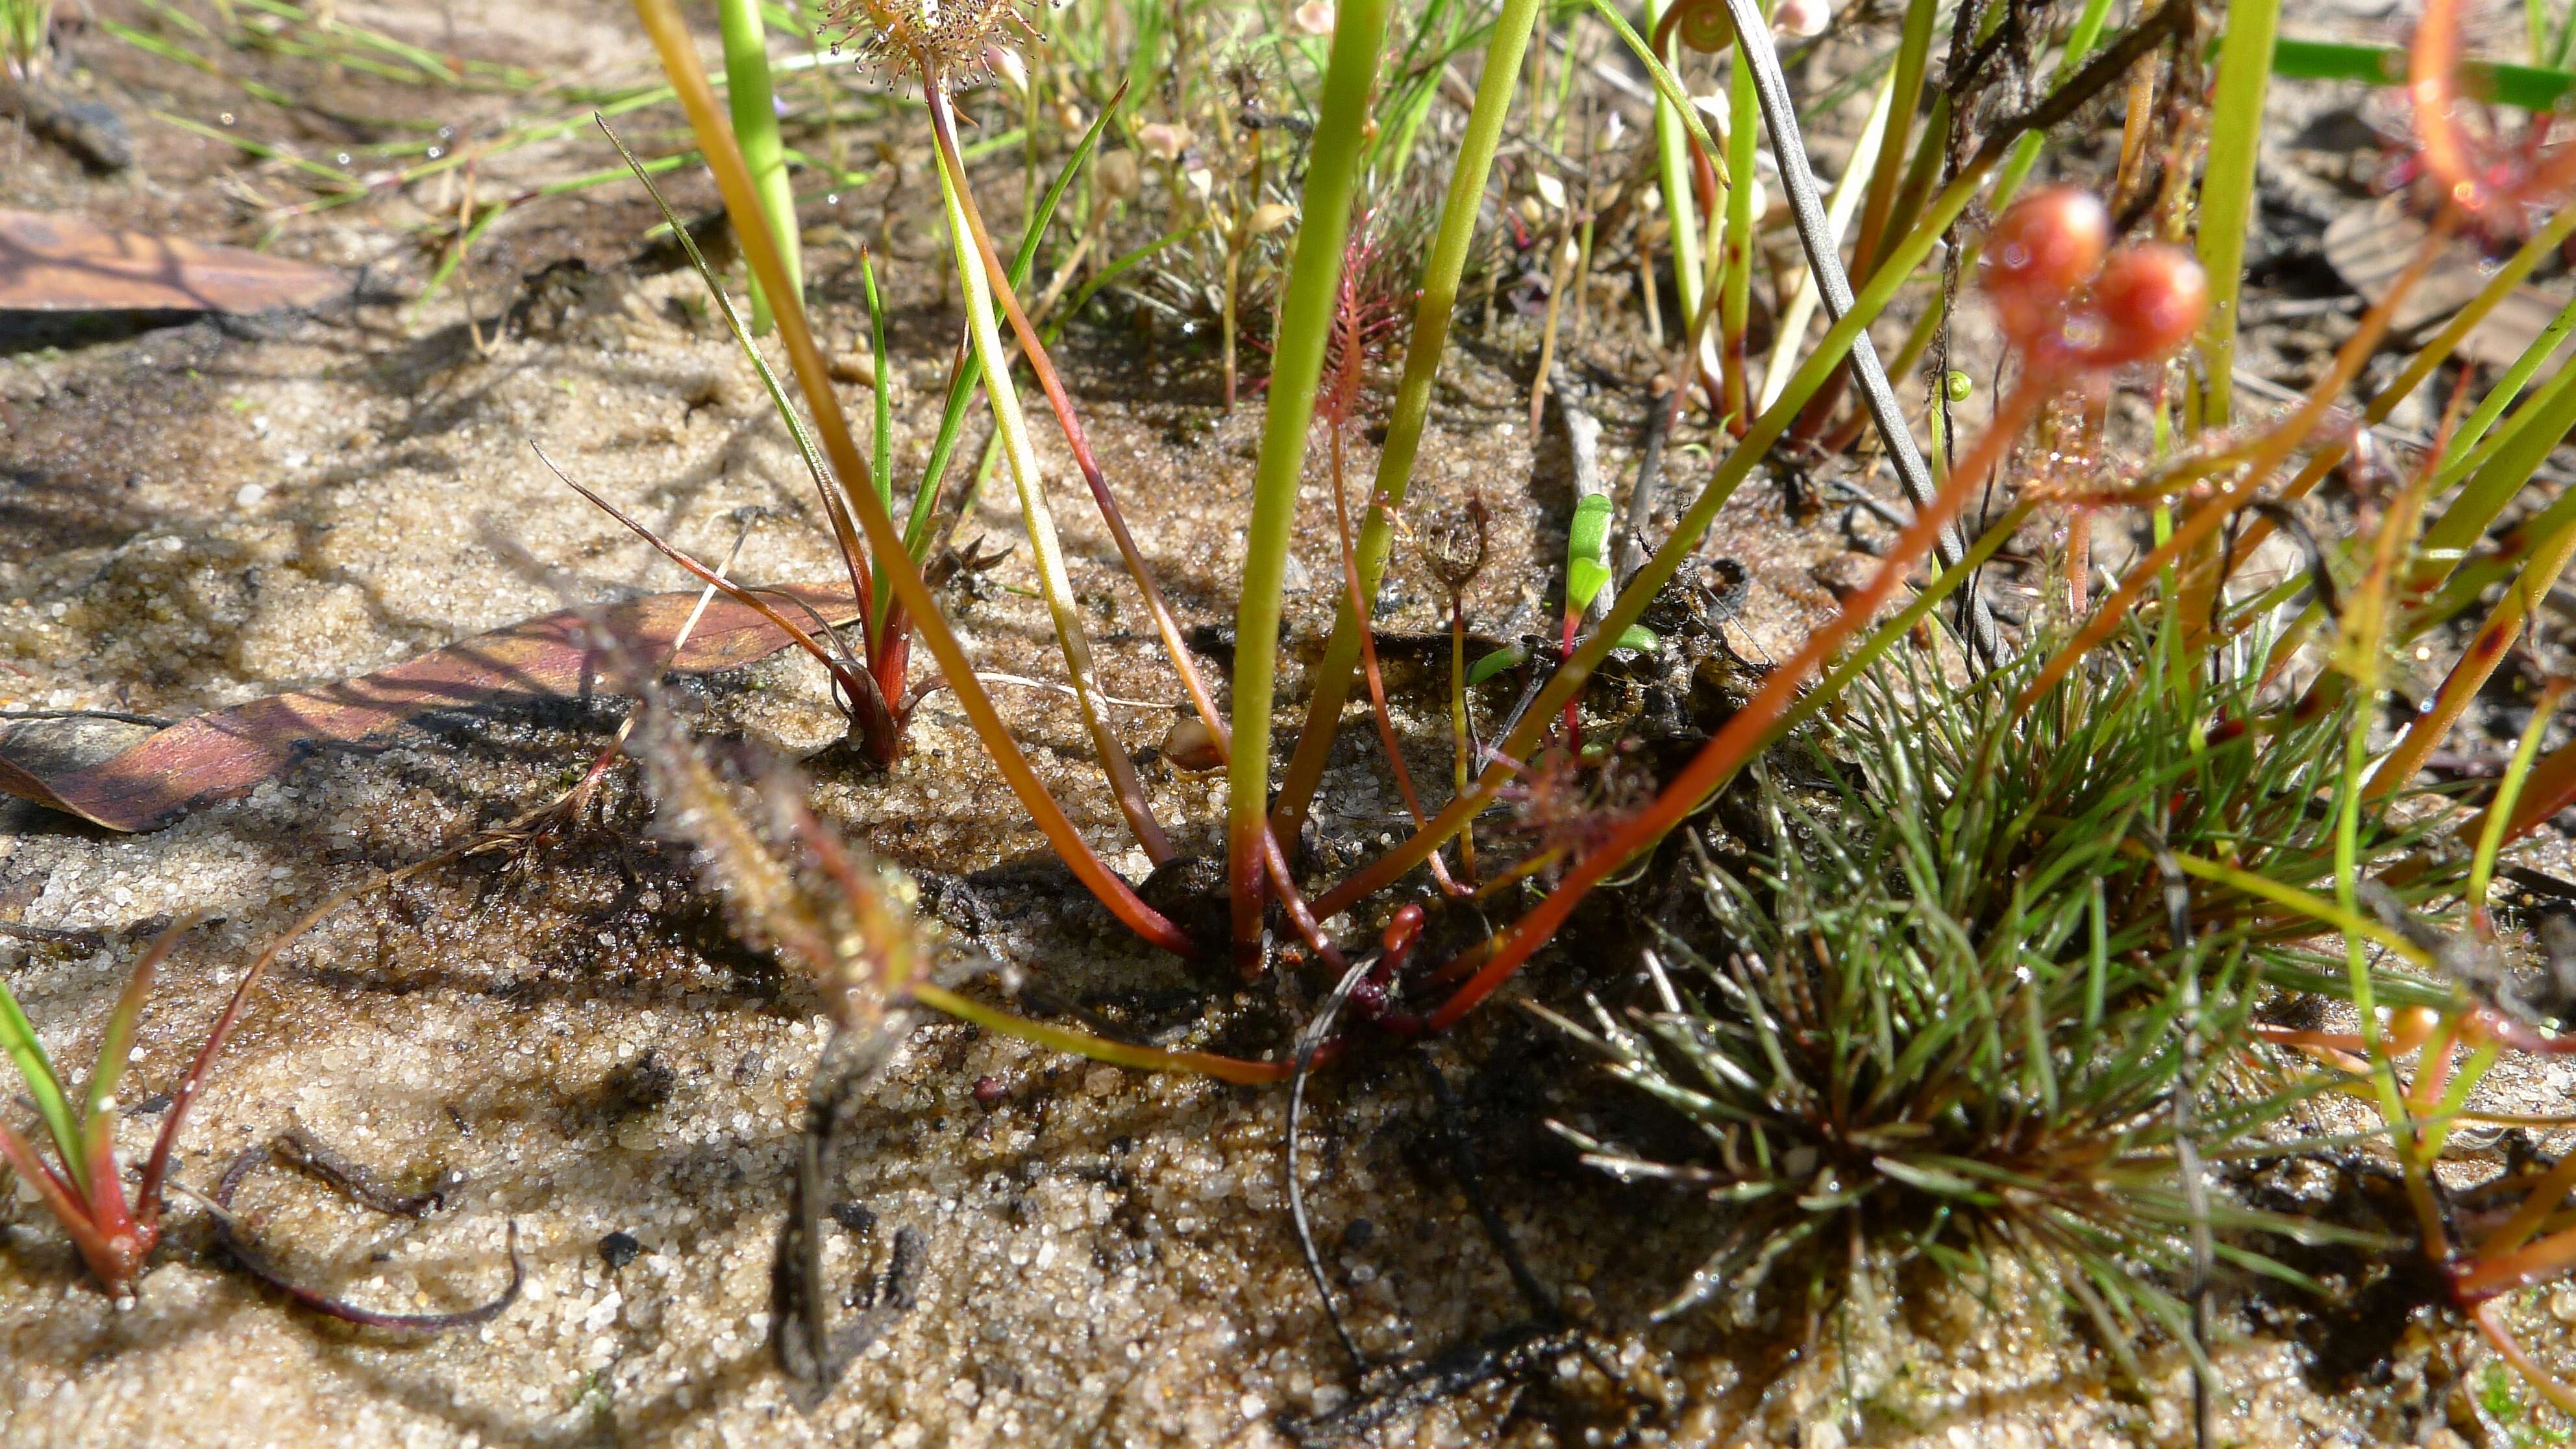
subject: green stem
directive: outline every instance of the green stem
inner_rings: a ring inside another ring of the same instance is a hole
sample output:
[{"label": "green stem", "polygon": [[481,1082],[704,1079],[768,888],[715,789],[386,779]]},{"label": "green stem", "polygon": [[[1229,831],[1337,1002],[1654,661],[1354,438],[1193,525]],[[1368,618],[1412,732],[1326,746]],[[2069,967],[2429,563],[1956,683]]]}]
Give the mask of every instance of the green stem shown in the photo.
[{"label": "green stem", "polygon": [[[1724,402],[1731,426],[1741,427],[1750,417],[1746,378],[1746,337],[1750,311],[1755,160],[1761,130],[1751,67],[1739,50],[1730,72],[1723,243],[1725,272],[1720,301],[1721,358]],[[1770,4],[1759,5],[1767,21]]]},{"label": "green stem", "polygon": [[1850,268],[1855,279],[1872,276],[1878,246],[1889,225],[1908,152],[1907,143],[1920,102],[1931,43],[1938,22],[1939,0],[1909,0],[1891,81],[1892,111],[1871,177]]},{"label": "green stem", "polygon": [[[1702,267],[1700,237],[1690,163],[1690,137],[1681,108],[1672,99],[1659,93],[1655,109],[1655,129],[1660,187],[1670,231],[1674,279],[1683,318],[1695,316],[1699,309]],[[1653,35],[1669,6],[1660,0],[1646,0],[1643,31]]]},{"label": "green stem", "polygon": [[2483,913],[2495,866],[2505,838],[2505,829],[2529,774],[2549,721],[2567,692],[2563,686],[2554,685],[2545,690],[2527,724],[2499,784],[2497,795],[2483,818],[2474,849],[2471,874],[2465,897],[2473,911]]},{"label": "green stem", "polygon": [[2347,975],[2375,1094],[2410,1186],[2422,1171],[2407,1111],[2384,1048],[2383,1028],[2377,1014],[2374,977],[2369,964],[2369,934],[2351,929],[2352,923],[2367,920],[2360,909],[2358,889],[2360,874],[2358,837],[2369,755],[2368,734],[2377,709],[2375,681],[2364,681],[2360,692],[2367,703],[2355,711],[2346,732],[2343,770],[2339,788],[2334,837],[2336,910],[2345,925]]},{"label": "green stem", "polygon": [[1138,1070],[1190,1072],[1244,1085],[1265,1085],[1285,1079],[1286,1063],[1251,1062],[1212,1053],[1185,1050],[1177,1051],[1118,1042],[1088,1032],[1053,1025],[992,1006],[933,984],[921,983],[910,989],[913,1000],[985,1029],[1092,1060]]},{"label": "green stem", "polygon": [[[1406,500],[1436,379],[1496,150],[1520,81],[1524,53],[1542,0],[1506,0],[1485,56],[1477,94],[1456,158],[1432,250],[1426,262],[1405,361],[1368,506],[1364,510],[1356,557],[1362,602],[1373,604],[1391,551],[1394,522]],[[1312,675],[1312,694],[1295,752],[1282,781],[1273,823],[1282,840],[1295,840],[1323,769],[1354,678],[1363,624],[1345,604],[1338,609],[1322,660]]]},{"label": "green stem", "polygon": [[[892,512],[891,405],[892,379],[884,305],[870,255],[863,247],[859,258],[863,292],[870,327],[873,405],[871,451],[873,481],[881,503]],[[890,617],[890,580],[881,575],[871,580],[867,626],[868,657],[876,661],[889,632],[884,627]],[[899,695],[901,681],[899,675],[894,681]]]},{"label": "green stem", "polygon": [[1262,892],[1277,644],[1284,576],[1321,366],[1338,288],[1374,84],[1391,6],[1388,0],[1345,0],[1337,15],[1300,207],[1301,218],[1280,315],[1239,600],[1232,716],[1236,737],[1229,765],[1228,852],[1237,964],[1256,965],[1262,919]]},{"label": "green stem", "polygon": [[2208,157],[2202,185],[2197,248],[2209,285],[2208,320],[2203,332],[2204,402],[2199,422],[2206,427],[2226,427],[2231,413],[2232,372],[2243,265],[2250,225],[2264,103],[2277,35],[2279,0],[2241,0],[2229,10],[2229,22],[2218,61]]},{"label": "green stem", "polygon": [[[718,0],[718,17],[728,85],[728,103],[736,137],[797,300],[802,303],[801,247],[774,103],[763,24],[757,0]],[[748,284],[752,305],[751,327],[755,335],[765,335],[774,327],[771,302],[755,279]]]}]

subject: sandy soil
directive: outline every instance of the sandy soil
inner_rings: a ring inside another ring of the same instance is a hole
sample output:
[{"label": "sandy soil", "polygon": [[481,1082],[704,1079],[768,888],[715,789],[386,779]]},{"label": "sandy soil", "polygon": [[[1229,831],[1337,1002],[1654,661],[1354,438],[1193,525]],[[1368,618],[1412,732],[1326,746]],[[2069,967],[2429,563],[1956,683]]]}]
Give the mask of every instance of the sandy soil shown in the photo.
[{"label": "sandy soil", "polygon": [[[454,1310],[497,1291],[513,1230],[527,1280],[516,1304],[479,1328],[411,1337],[328,1324],[226,1266],[193,1195],[131,1309],[110,1306],[24,1191],[0,1209],[0,1437],[17,1444],[1267,1444],[1387,1387],[1354,1377],[1300,1264],[1285,1207],[1286,1094],[1097,1066],[952,1023],[921,1028],[866,1097],[836,1179],[827,1269],[854,1294],[919,1233],[906,1310],[820,1404],[805,1406],[772,1357],[772,1255],[824,1018],[810,986],[733,941],[689,860],[620,773],[589,824],[549,846],[449,866],[341,910],[273,976],[189,1125],[176,1176],[201,1194],[242,1148],[295,1127],[443,1208],[417,1221],[374,1214],[283,1170],[253,1177],[238,1205],[297,1276],[387,1312]],[[755,510],[739,573],[778,582],[831,577],[811,490],[748,367],[697,308],[694,277],[635,263],[650,204],[619,188],[530,208],[496,231],[460,286],[417,316],[405,308],[435,262],[403,237],[428,201],[398,195],[289,226],[275,247],[365,277],[358,299],[311,316],[216,321],[0,355],[0,705],[184,715],[371,669],[561,604],[681,586],[683,576],[555,482],[530,446],[686,547],[720,555]],[[1651,1319],[1724,1228],[1687,1195],[1585,1170],[1544,1122],[1654,1132],[1553,1030],[1501,1009],[1429,1052],[1362,1059],[1317,1081],[1304,1136],[1308,1203],[1359,1348],[1374,1364],[1426,1360],[1533,1323],[1474,1207],[1487,1202],[1577,1333],[1544,1340],[1507,1373],[1389,1416],[1378,1443],[2187,1444],[2181,1360],[2142,1401],[2107,1392],[2104,1361],[2038,1296],[1923,1290],[1800,1353],[1795,1323],[1726,1336],[1704,1315]],[[147,1013],[119,1142],[139,1155],[205,1025],[258,947],[328,892],[427,855],[551,796],[606,742],[622,705],[570,702],[439,715],[377,745],[316,753],[255,793],[146,836],[111,836],[21,804],[0,805],[0,919],[68,937],[0,940],[0,969],[59,1060],[83,1061],[141,943],[180,912],[201,912]],[[821,807],[851,837],[978,903],[984,942],[1068,996],[1144,1027],[1197,1021],[1241,1049],[1276,1050],[1273,993],[1211,984],[1131,948],[1060,871],[944,696],[925,704],[904,762],[871,776],[839,757],[819,671],[788,657],[679,687],[706,730],[809,757]],[[1144,550],[1189,626],[1229,624],[1259,415],[1222,414],[1202,355],[1077,330],[1068,371]],[[2240,1443],[2516,1442],[2472,1401],[2465,1341],[2428,1317],[2343,1378],[2326,1327],[2253,1300],[2221,1332]],[[1431,505],[1482,491],[1500,520],[1473,612],[1494,633],[1536,627],[1572,500],[1563,432],[1526,435],[1534,327],[1511,322],[1456,355],[1418,475]],[[899,474],[920,466],[953,332],[919,170],[846,200],[809,235],[820,317],[836,343],[856,335],[855,239],[890,243]],[[139,174],[105,181],[11,129],[11,202],[244,240],[230,147],[145,124]],[[1732,505],[1712,546],[1753,580],[1728,643],[1753,659],[1786,653],[1875,524],[1793,514],[1761,483]],[[620,5],[344,7],[342,13],[464,53],[631,75],[646,62]],[[1048,443],[1073,570],[1131,748],[1158,743],[1180,694],[1059,446]],[[1022,551],[949,601],[985,669],[1040,680],[1060,672]],[[1124,839],[1070,704],[1047,691],[999,685],[1022,738],[1092,839]],[[1558,999],[1631,990],[1634,900],[1590,917],[1529,988]],[[1322,823],[1347,846],[1385,837],[1402,814],[1361,725],[1346,730]],[[120,107],[213,108],[213,81],[92,38],[85,55]],[[1297,643],[1310,648],[1338,571],[1322,477],[1301,517]],[[1213,845],[1222,784],[1150,763],[1153,803],[1184,841]],[[1642,390],[1595,391],[1612,477],[1633,472]],[[544,180],[594,151],[570,141],[509,156],[481,184]],[[137,730],[25,726],[10,747],[105,752]],[[2576,1293],[2527,1307],[2536,1344],[2563,1350]],[[1446,774],[1427,694],[1402,710],[1426,773]],[[1017,536],[1008,488],[995,484],[959,532]],[[1613,376],[1647,375],[1641,342],[1609,334],[1586,360]],[[1401,571],[1394,627],[1430,627],[1436,591]],[[2524,1110],[2563,1106],[2563,1074],[2509,1085]],[[2283,346],[2262,359],[2295,385],[2305,353]],[[2286,264],[2280,296],[2317,282]]]}]

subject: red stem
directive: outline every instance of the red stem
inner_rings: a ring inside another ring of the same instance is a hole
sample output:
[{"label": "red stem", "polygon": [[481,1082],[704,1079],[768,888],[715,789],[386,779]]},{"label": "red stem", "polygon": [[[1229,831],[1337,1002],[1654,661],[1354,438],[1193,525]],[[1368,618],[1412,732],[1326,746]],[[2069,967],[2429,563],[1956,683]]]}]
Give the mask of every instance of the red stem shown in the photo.
[{"label": "red stem", "polygon": [[[1579,715],[1581,696],[1568,697],[1563,713],[1563,724],[1567,748],[1570,753],[1579,755],[1582,747],[1582,732]],[[1576,648],[1580,611],[1570,607],[1563,613],[1561,647],[1565,654],[1570,656]]]},{"label": "red stem", "polygon": [[[1393,725],[1374,643],[1374,628],[1363,624],[1358,635],[1363,674],[1369,692],[1373,718],[1392,773],[1407,810],[1417,830],[1427,822]],[[1344,418],[1328,418],[1329,456],[1345,594],[1355,621],[1371,617],[1363,601],[1348,510],[1345,470]],[[1427,863],[1443,892],[1454,897],[1466,893],[1449,875],[1441,856],[1435,851]],[[1354,335],[1345,342],[1345,358],[1351,358],[1361,341]]]},{"label": "red stem", "polygon": [[1477,974],[1429,1018],[1434,1031],[1450,1026],[1494,991],[1553,936],[1593,887],[1668,833],[1749,759],[1813,673],[1876,614],[1930,549],[1941,528],[1956,515],[2062,379],[2034,376],[2025,379],[2002,403],[1987,434],[1955,467],[1931,507],[1918,514],[1889,549],[1872,577],[1788,662],[1771,672],[1755,697],[1729,720],[1650,806],[1623,822],[1603,844],[1576,863],[1558,887],[1515,926]]},{"label": "red stem", "polygon": [[5,1122],[0,1122],[0,1159],[5,1159],[23,1182],[31,1185],[88,1256],[89,1249],[83,1235],[95,1236],[83,1196],[45,1161],[32,1143]]},{"label": "red stem", "polygon": [[2471,1315],[2490,1342],[2552,1405],[2564,1413],[2576,1415],[2576,1392],[2555,1375],[2532,1361],[2506,1326],[2495,1315],[2497,1306],[2491,1302],[2478,1304]]},{"label": "red stem", "polygon": [[[1186,693],[1222,751],[1230,741],[1227,726],[1193,661],[1177,623],[1133,539],[1050,356],[1018,300],[971,193],[961,184],[957,189],[959,202],[991,287],[1064,434],[1070,450],[1126,568],[1137,585]],[[961,178],[965,171],[944,97],[930,107],[935,139]]]}]

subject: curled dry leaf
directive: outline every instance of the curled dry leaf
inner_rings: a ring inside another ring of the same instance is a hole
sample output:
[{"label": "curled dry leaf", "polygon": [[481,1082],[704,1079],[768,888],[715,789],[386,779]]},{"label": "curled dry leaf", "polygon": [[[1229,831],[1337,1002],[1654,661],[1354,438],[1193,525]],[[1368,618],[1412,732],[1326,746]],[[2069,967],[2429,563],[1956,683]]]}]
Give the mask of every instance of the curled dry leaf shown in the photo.
[{"label": "curled dry leaf", "polygon": [[[316,745],[354,744],[382,735],[419,714],[516,700],[579,696],[621,688],[616,679],[603,680],[603,661],[578,610],[565,610],[520,622],[371,674],[313,690],[284,694],[186,720],[103,762],[70,771],[46,772],[0,756],[0,790],[116,831],[157,829],[195,808],[245,795]],[[649,596],[599,610],[596,617],[638,658],[664,658],[676,672],[706,672],[748,664],[786,647],[788,639],[749,607],[722,597],[712,601],[676,656],[669,649],[700,598],[695,590]],[[809,605],[837,624],[855,616],[846,588],[794,587],[764,591]]]},{"label": "curled dry leaf", "polygon": [[[2366,302],[2375,306],[2385,299],[2424,245],[2430,228],[2425,220],[2408,209],[2405,197],[2389,196],[2343,213],[2326,229],[2323,251],[2330,266]],[[2461,349],[2476,361],[2498,368],[2510,366],[2538,338],[2569,299],[2563,286],[2526,283],[2515,288],[2464,340]],[[2494,271],[2474,237],[2454,237],[2444,257],[2401,299],[2390,325],[2398,330],[2421,328],[2451,315],[2480,293]]]},{"label": "curled dry leaf", "polygon": [[255,312],[284,307],[312,306],[348,290],[348,281],[328,268],[237,248],[103,227],[79,217],[0,209],[0,310],[63,312],[130,310]]}]

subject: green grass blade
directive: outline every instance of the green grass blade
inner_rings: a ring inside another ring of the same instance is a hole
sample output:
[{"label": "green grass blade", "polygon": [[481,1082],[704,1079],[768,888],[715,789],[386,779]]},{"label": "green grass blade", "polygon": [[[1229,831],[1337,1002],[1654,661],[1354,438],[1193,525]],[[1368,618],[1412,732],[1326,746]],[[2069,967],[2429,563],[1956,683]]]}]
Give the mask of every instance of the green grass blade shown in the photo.
[{"label": "green grass blade", "polygon": [[66,1166],[77,1175],[86,1159],[83,1135],[64,1086],[30,1024],[6,984],[0,982],[0,1050],[11,1058]]},{"label": "green grass blade", "polygon": [[1181,222],[1161,236],[1122,255],[1092,274],[1064,306],[1057,309],[1042,325],[1043,340],[1051,346],[1061,336],[1064,329],[1098,293],[1138,266],[1171,247],[1206,229],[1209,222],[1202,218]]},{"label": "green grass blade", "polygon": [[1345,0],[1337,13],[1318,120],[1311,144],[1284,300],[1281,306],[1238,605],[1227,831],[1236,949],[1255,948],[1261,924],[1263,855],[1268,834],[1270,747],[1285,570],[1322,364],[1338,290],[1376,75],[1391,7],[1390,0]]},{"label": "green grass blade", "polygon": [[[733,305],[723,283],[638,159],[601,117],[599,125],[654,201],[670,234],[677,239],[725,319],[733,336],[753,367],[829,507],[835,496],[828,465],[777,376],[753,340],[751,331]],[[845,518],[833,508],[836,537],[850,528]],[[844,546],[856,557],[855,533],[848,533]]]},{"label": "green grass blade", "polygon": [[2280,0],[2241,0],[2230,9],[2228,29],[2220,47],[2207,162],[2202,182],[2197,249],[2208,280],[2209,306],[2201,343],[2204,372],[2202,426],[2226,427],[2231,415],[2232,371],[2244,258],[2250,230],[2265,97],[2275,50]]},{"label": "green grass blade", "polygon": [[511,208],[505,201],[493,206],[464,230],[444,255],[420,294],[404,312],[406,325],[440,295],[461,267],[472,248]]},{"label": "green grass blade", "polygon": [[[2283,38],[2277,41],[2271,65],[2273,75],[2290,79],[2353,82],[2386,87],[2404,86],[2408,71],[2408,52],[2402,48]],[[2511,106],[2541,114],[2553,113],[2576,89],[2576,74],[2560,68],[2467,60],[2457,70],[2460,91],[2466,98]]]}]

